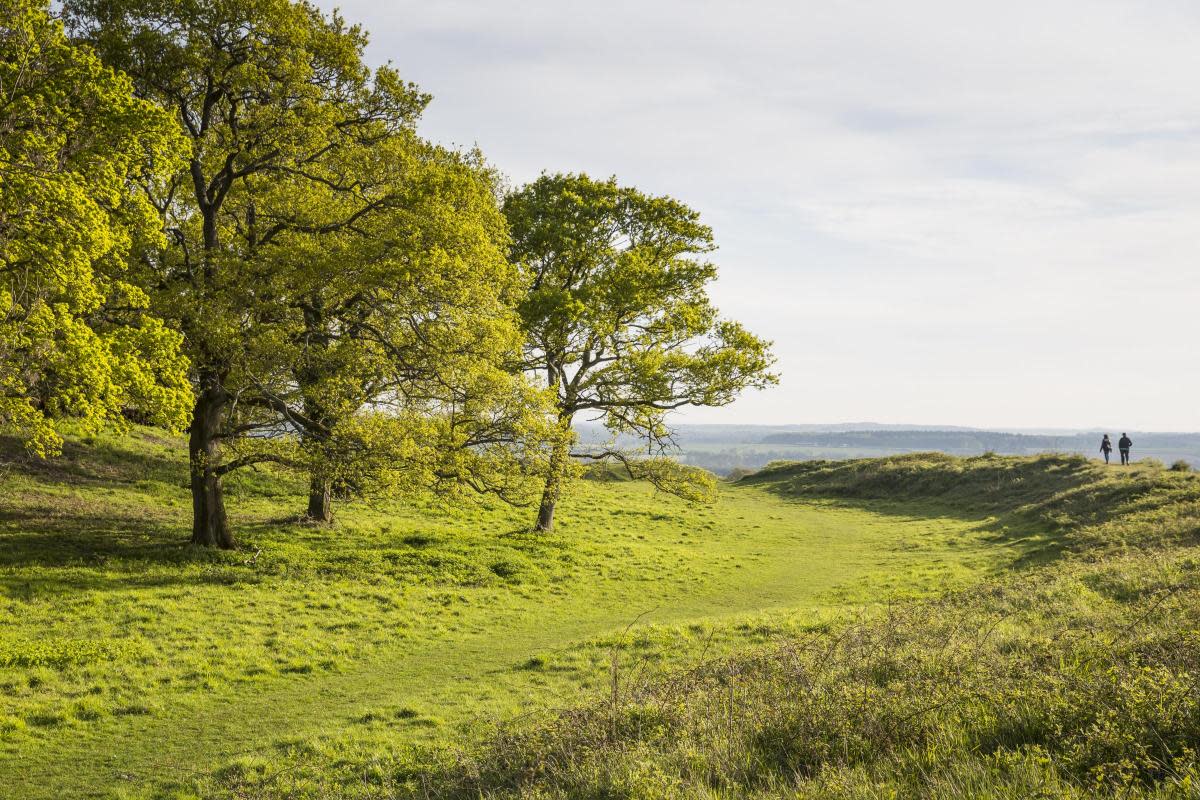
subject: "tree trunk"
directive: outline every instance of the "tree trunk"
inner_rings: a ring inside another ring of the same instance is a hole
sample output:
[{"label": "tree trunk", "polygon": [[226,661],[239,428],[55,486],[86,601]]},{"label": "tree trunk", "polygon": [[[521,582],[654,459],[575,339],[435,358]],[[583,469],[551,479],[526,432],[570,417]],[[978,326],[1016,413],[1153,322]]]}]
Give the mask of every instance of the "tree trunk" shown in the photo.
[{"label": "tree trunk", "polygon": [[219,432],[226,404],[223,392],[213,379],[202,380],[203,389],[197,397],[189,434],[189,456],[193,513],[193,529],[191,543],[198,545],[233,550],[237,545],[230,529],[224,505],[221,475],[217,470],[220,460]]},{"label": "tree trunk", "polygon": [[[330,478],[322,474],[326,467],[324,463],[318,463],[309,468],[310,481],[306,519],[321,523],[331,523],[333,519],[331,504],[332,490]],[[305,316],[308,341],[322,348],[327,347],[327,341],[319,326],[320,318],[315,311],[305,310]],[[331,425],[332,421],[322,405],[310,397],[304,399],[304,413],[307,418],[322,425]],[[300,432],[302,445],[311,455],[321,456],[322,437],[315,431],[304,428]],[[298,383],[302,389],[316,385],[322,376],[314,371],[300,371],[296,376]]]},{"label": "tree trunk", "polygon": [[[311,361],[307,355],[294,372],[294,377],[303,397],[303,409],[305,418],[328,430],[333,422],[317,396],[322,379],[328,377],[329,368],[326,359],[332,339],[324,311],[324,302],[318,291],[307,298],[303,305],[304,337],[305,348],[313,354]],[[321,452],[325,433],[300,424],[301,446],[313,460],[309,468],[309,489],[306,519],[325,524],[333,522],[331,503],[331,482],[327,476],[322,474],[328,467],[324,462],[329,454]]]},{"label": "tree trunk", "polygon": [[549,479],[545,487],[540,504],[535,530],[549,533],[553,528],[554,515],[557,499],[557,486],[551,484],[557,484],[557,479]]},{"label": "tree trunk", "polygon": [[308,505],[306,517],[310,520],[323,523],[331,523],[333,519],[331,504],[331,487],[328,479],[317,476],[311,476],[310,483]]},{"label": "tree trunk", "polygon": [[553,529],[554,516],[555,508],[561,492],[563,473],[569,458],[569,453],[566,447],[555,447],[551,454],[548,473],[539,507],[538,517],[535,530],[548,532]]},{"label": "tree trunk", "polygon": [[[191,542],[199,546],[235,549],[236,543],[230,529],[224,505],[221,473],[217,471],[220,464],[220,433],[229,400],[217,370],[208,365],[199,369],[199,387],[189,431],[189,450],[190,482],[193,506],[193,528]],[[195,157],[190,164],[196,198],[201,212],[204,250],[203,268],[206,287],[210,286],[214,278],[215,267],[211,256],[218,246],[217,206],[209,202],[199,159]]]}]

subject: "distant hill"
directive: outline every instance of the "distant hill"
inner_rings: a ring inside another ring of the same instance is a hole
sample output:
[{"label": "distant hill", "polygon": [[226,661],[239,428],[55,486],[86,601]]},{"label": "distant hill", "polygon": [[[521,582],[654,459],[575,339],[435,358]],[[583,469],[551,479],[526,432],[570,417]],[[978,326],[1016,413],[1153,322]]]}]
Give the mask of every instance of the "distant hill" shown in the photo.
[{"label": "distant hill", "polygon": [[[1029,455],[1048,452],[1078,454],[1097,459],[1102,431],[1082,430],[1053,430],[1037,431],[991,430],[951,426],[884,425],[875,423],[844,423],[840,424],[771,426],[759,425],[680,425],[676,427],[679,460],[725,475],[738,468],[757,469],[773,461],[875,457],[927,451],[941,452],[953,455],[978,455],[988,452],[1009,455]],[[1200,433],[1145,432],[1128,431],[1134,442],[1134,459],[1155,458],[1169,464],[1181,460],[1200,468]],[[586,445],[606,440],[606,433],[597,425],[580,426],[580,440]],[[1115,442],[1122,431],[1108,431]]]}]

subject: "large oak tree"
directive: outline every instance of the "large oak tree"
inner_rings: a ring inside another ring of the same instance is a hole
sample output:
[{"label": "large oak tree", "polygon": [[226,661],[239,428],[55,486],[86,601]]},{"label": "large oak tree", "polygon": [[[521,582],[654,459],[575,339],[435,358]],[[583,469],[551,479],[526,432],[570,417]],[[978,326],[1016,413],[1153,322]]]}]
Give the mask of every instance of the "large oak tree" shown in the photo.
[{"label": "large oak tree", "polygon": [[[652,196],[610,180],[595,180],[583,174],[547,174],[508,197],[504,205],[513,238],[512,257],[526,271],[530,290],[520,306],[526,338],[524,368],[541,375],[556,396],[558,424],[566,431],[581,415],[601,421],[614,436],[614,445],[599,450],[558,448],[544,486],[537,523],[538,529],[550,530],[563,479],[573,458],[617,459],[634,473],[668,490],[690,495],[703,486],[702,477],[663,457],[673,445],[667,414],[687,406],[719,406],[731,403],[742,390],[775,383],[769,345],[736,322],[721,318],[706,292],[717,271],[707,257],[715,248],[711,229],[700,222],[698,213],[672,198]],[[642,443],[640,454],[616,446],[617,437],[634,437]]]},{"label": "large oak tree", "polygon": [[[193,148],[188,166],[170,180],[144,185],[164,218],[172,247],[146,253],[144,269],[160,305],[185,333],[196,392],[189,437],[194,543],[234,547],[223,501],[222,476],[263,460],[308,467],[313,475],[309,514],[327,520],[332,488],[378,478],[400,461],[437,477],[453,470],[429,465],[444,442],[469,440],[462,429],[488,430],[523,387],[486,381],[438,348],[435,338],[473,329],[481,351],[503,349],[503,319],[487,336],[491,307],[483,299],[505,293],[516,277],[504,258],[494,197],[467,160],[423,145],[412,131],[428,98],[388,67],[372,71],[363,65],[364,32],[305,3],[273,0],[72,0],[64,4],[73,34],[96,47],[105,60],[131,75],[140,95],[174,111]],[[498,405],[462,403],[455,391],[485,385]],[[433,450],[416,444],[434,423],[452,429]],[[492,443],[488,434],[466,444],[460,459],[479,456]],[[474,380],[433,389],[454,365]],[[434,283],[452,288],[440,297]]]}]

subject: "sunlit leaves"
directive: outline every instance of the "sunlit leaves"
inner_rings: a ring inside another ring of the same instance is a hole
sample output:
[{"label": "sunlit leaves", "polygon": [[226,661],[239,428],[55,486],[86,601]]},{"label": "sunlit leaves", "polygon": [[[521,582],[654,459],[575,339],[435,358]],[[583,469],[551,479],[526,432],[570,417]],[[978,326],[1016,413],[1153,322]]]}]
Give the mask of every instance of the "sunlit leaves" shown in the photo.
[{"label": "sunlit leaves", "polygon": [[[536,421],[551,431],[539,398],[510,367],[520,356],[521,331],[514,307],[523,292],[519,274],[507,259],[507,225],[497,206],[496,176],[477,153],[449,151],[420,140],[414,128],[428,97],[387,67],[371,71],[363,62],[364,31],[307,4],[280,0],[250,0],[232,4],[209,0],[69,0],[65,6],[74,31],[134,77],[140,93],[173,110],[193,145],[192,162],[169,182],[144,186],[162,211],[171,246],[146,252],[144,275],[159,308],[185,332],[203,402],[218,405],[219,429],[202,446],[204,469],[218,473],[260,460],[294,464],[345,495],[455,483],[515,497],[520,474],[537,464],[524,453]],[[519,415],[513,413],[512,396],[525,396]]]},{"label": "sunlit leaves", "polygon": [[105,67],[93,54],[70,44],[44,4],[27,0],[0,1],[0,327],[0,426],[19,434],[33,453],[49,456],[60,448],[59,421],[70,418],[90,430],[129,411],[173,428],[181,426],[190,396],[180,338],[147,313],[147,296],[128,281],[126,261],[135,243],[162,237],[155,210],[129,186],[133,175],[152,177],[157,166],[175,162],[183,144],[167,114],[135,96],[129,80]]},{"label": "sunlit leaves", "polygon": [[[530,289],[520,308],[527,339],[524,367],[542,376],[555,393],[561,420],[568,423],[581,415],[600,420],[616,435],[632,435],[647,444],[643,451],[653,455],[669,452],[672,442],[666,421],[669,411],[687,406],[720,406],[732,402],[741,391],[775,383],[769,345],[735,322],[721,319],[706,292],[717,271],[707,257],[715,248],[712,233],[694,210],[671,198],[651,196],[609,180],[599,181],[584,175],[544,175],[508,198],[504,207],[513,233],[512,257],[524,268]],[[636,469],[660,487],[698,498],[707,495],[706,482],[675,463],[645,460]],[[632,465],[631,454],[614,448],[611,453]]]}]

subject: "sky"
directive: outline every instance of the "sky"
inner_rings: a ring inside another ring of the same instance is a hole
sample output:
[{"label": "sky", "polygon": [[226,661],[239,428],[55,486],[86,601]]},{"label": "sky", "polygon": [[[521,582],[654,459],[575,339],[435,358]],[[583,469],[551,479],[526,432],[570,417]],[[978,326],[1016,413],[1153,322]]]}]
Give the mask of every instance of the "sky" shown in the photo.
[{"label": "sky", "polygon": [[723,313],[773,341],[782,383],[723,408],[688,412],[678,421],[775,424],[862,421],[995,427],[1200,431],[1200,5],[1188,0],[1010,0],[1004,3],[864,0],[615,1],[349,0],[338,7],[371,33],[370,61],[391,64],[434,97],[420,129],[428,139],[481,150],[517,186],[547,171],[582,171],[674,197],[697,209],[716,234],[720,276],[711,293]]}]

